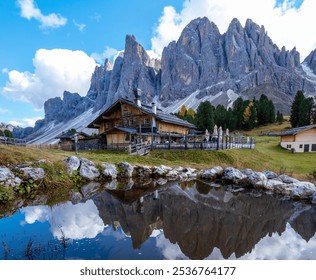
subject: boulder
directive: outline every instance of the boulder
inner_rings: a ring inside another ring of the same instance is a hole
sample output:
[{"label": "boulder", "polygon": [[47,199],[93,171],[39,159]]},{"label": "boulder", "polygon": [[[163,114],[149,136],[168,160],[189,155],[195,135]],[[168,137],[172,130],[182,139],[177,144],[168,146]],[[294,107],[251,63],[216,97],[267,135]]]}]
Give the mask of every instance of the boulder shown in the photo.
[{"label": "boulder", "polygon": [[311,199],[314,195],[316,192],[316,188],[314,184],[309,182],[296,182],[288,185],[291,190],[291,198],[296,199]]},{"label": "boulder", "polygon": [[280,189],[284,187],[284,189],[288,185],[278,180],[266,179],[268,180],[259,181],[253,186],[256,188],[270,190],[274,190],[276,188],[280,188]]},{"label": "boulder", "polygon": [[118,181],[115,179],[109,182],[106,182],[104,185],[105,188],[109,190],[116,190],[118,186]]},{"label": "boulder", "polygon": [[287,184],[297,183],[300,181],[287,175],[279,175],[278,178],[279,179],[283,182]]},{"label": "boulder", "polygon": [[111,179],[115,179],[116,178],[118,173],[115,165],[113,164],[102,163],[101,165],[102,167],[102,174],[106,177]]},{"label": "boulder", "polygon": [[81,192],[84,198],[90,197],[92,195],[98,191],[100,187],[100,183],[96,182],[89,182],[89,183],[81,187]]},{"label": "boulder", "polygon": [[80,159],[78,157],[74,156],[69,156],[71,157],[66,158],[64,161],[66,165],[67,169],[67,173],[70,175],[74,174],[73,173],[73,171],[78,170],[80,166]]},{"label": "boulder", "polygon": [[242,171],[243,174],[247,176],[242,180],[242,182],[241,183],[246,185],[255,186],[257,182],[264,181],[262,182],[267,181],[267,179],[266,175],[262,172],[256,172],[250,169],[247,169]]},{"label": "boulder", "polygon": [[278,177],[278,175],[274,172],[265,170],[266,171],[261,172],[268,178],[266,179],[274,179]]},{"label": "boulder", "polygon": [[73,204],[77,204],[81,201],[83,197],[81,193],[80,192],[76,192],[73,190],[71,190],[70,193],[70,200]]},{"label": "boulder", "polygon": [[246,175],[245,175],[239,170],[232,167],[227,167],[226,169],[225,167],[222,178],[223,179],[230,182],[237,184],[241,182],[241,181],[247,177]]},{"label": "boulder", "polygon": [[134,167],[130,164],[127,162],[123,162],[118,164],[118,176],[124,178],[131,178],[133,173]]},{"label": "boulder", "polygon": [[21,185],[22,181],[21,179],[13,174],[9,168],[4,167],[0,167],[0,185],[3,185],[9,187],[15,187]]},{"label": "boulder", "polygon": [[172,181],[180,179],[179,177],[179,173],[175,170],[172,170],[168,172],[165,177],[167,178],[165,179]]},{"label": "boulder", "polygon": [[222,175],[224,171],[222,167],[220,166],[216,166],[216,167],[202,171],[200,174],[201,179],[212,180],[218,178]]},{"label": "boulder", "polygon": [[137,177],[151,177],[152,173],[152,168],[149,166],[136,166],[134,167],[134,171],[133,175],[135,175]]},{"label": "boulder", "polygon": [[80,175],[81,176],[86,179],[93,180],[100,176],[100,172],[99,171],[93,162],[87,159],[83,158],[81,158],[80,161],[80,167],[79,171]]},{"label": "boulder", "polygon": [[45,173],[44,169],[40,168],[29,167],[25,167],[23,168],[19,168],[18,171],[23,172],[23,178],[26,180],[31,179],[35,181],[43,180],[45,177]]},{"label": "boulder", "polygon": [[314,194],[311,201],[312,204],[316,204],[316,193],[314,193]]},{"label": "boulder", "polygon": [[172,169],[171,167],[163,166],[165,165],[161,165],[157,167],[155,167],[157,166],[153,167],[152,172],[154,176],[161,177],[165,177],[169,171],[173,170]]}]

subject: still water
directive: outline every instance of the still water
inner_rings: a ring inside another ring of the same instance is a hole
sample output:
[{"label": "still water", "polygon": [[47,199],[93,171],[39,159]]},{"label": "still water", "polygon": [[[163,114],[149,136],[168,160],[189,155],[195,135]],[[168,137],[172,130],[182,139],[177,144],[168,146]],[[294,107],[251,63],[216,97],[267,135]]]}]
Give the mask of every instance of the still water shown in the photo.
[{"label": "still water", "polygon": [[141,188],[127,191],[111,191],[107,190],[91,193],[75,203],[69,201],[51,206],[41,204],[24,207],[0,219],[0,259],[111,259],[115,260],[124,259],[249,259],[316,259],[316,210],[314,206],[241,189],[235,190],[228,186],[220,187],[197,181],[189,184],[174,183],[150,190]]}]

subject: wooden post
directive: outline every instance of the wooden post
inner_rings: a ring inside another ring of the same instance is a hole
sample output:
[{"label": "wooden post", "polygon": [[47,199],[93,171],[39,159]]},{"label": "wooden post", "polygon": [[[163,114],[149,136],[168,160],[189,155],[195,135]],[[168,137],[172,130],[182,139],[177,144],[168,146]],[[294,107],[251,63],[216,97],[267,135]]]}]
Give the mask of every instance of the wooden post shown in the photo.
[{"label": "wooden post", "polygon": [[168,138],[168,148],[170,151],[171,147],[171,138],[170,133],[169,131]]}]

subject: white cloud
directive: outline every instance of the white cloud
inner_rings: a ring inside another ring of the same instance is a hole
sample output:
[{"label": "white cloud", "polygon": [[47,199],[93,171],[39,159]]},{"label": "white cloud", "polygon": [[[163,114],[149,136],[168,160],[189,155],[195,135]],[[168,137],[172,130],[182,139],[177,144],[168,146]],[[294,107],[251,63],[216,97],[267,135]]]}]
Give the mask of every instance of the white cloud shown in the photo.
[{"label": "white cloud", "polygon": [[173,7],[169,6],[164,8],[162,17],[159,19],[152,42],[152,48],[156,53],[161,54],[163,47],[173,40],[178,39],[183,28],[192,20],[198,17],[206,16],[217,25],[221,32],[224,33],[232,19],[236,17],[244,25],[247,18],[251,19],[259,25],[264,25],[269,35],[272,39],[279,47],[286,46],[287,49],[291,49],[296,46],[301,53],[302,57],[307,56],[315,47],[316,29],[314,27],[316,23],[316,18],[313,13],[316,9],[316,1],[312,0],[305,0],[299,8],[297,9],[291,0],[287,0],[281,5],[276,6],[276,0],[241,0],[237,1],[233,0],[185,0],[181,11],[178,14]]},{"label": "white cloud", "polygon": [[91,57],[97,62],[101,64],[103,64],[105,59],[107,58],[111,60],[113,62],[120,52],[120,51],[117,50],[108,46],[107,45],[102,53],[97,53],[95,52],[91,54]]},{"label": "white cloud", "polygon": [[86,24],[81,23],[77,23],[74,19],[73,21],[73,25],[74,23],[75,27],[77,27],[80,32],[84,31],[85,27],[86,29]]},{"label": "white cloud", "polygon": [[36,5],[34,1],[35,0],[18,0],[17,2],[19,6],[21,9],[21,16],[26,19],[30,20],[34,18],[35,19],[41,23],[41,28],[57,28],[66,25],[67,21],[68,20],[64,17],[60,15],[53,13],[52,13],[48,15],[43,15],[41,11]]},{"label": "white cloud", "polygon": [[38,117],[28,118],[24,118],[16,120],[12,120],[8,122],[10,124],[14,126],[27,127],[34,127],[37,120],[43,119],[43,117],[41,116],[36,116]]},{"label": "white cloud", "polygon": [[50,230],[55,238],[63,238],[63,233],[66,238],[74,239],[93,238],[98,234],[102,232],[104,228],[104,224],[99,215],[98,209],[92,200],[89,200],[84,203],[74,204],[69,202],[51,207],[45,206],[30,206],[22,209],[21,212],[25,214],[25,219],[26,223],[31,224],[35,223],[36,221],[43,222],[48,221],[51,226]]},{"label": "white cloud", "polygon": [[3,68],[2,71],[3,74],[7,74],[9,72],[8,68]]},{"label": "white cloud", "polygon": [[45,101],[52,97],[62,96],[64,90],[72,92],[77,92],[81,95],[85,95],[89,89],[91,77],[96,65],[95,61],[82,51],[74,51],[63,49],[54,49],[50,50],[40,49],[36,53],[33,62],[35,69],[35,73],[25,72],[20,72],[16,70],[9,71],[8,75],[9,79],[3,89],[4,94],[18,100],[31,103],[37,108],[42,108]]}]

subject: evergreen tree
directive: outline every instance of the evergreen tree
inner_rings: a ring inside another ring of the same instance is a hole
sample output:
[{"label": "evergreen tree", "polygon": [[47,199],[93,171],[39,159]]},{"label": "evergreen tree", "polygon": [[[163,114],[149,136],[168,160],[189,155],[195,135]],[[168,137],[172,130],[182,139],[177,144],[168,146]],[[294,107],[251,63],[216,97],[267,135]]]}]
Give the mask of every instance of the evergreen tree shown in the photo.
[{"label": "evergreen tree", "polygon": [[248,106],[245,109],[243,113],[243,122],[244,128],[248,129],[249,130],[253,129],[255,127],[257,119],[257,112],[255,107],[253,103],[254,102],[250,102]]},{"label": "evergreen tree", "polygon": [[195,119],[195,123],[198,129],[204,131],[207,129],[210,131],[211,130],[212,130],[215,124],[214,121],[214,108],[209,101],[205,101],[200,103],[197,109],[197,111]]},{"label": "evergreen tree", "polygon": [[268,102],[268,109],[267,116],[268,114],[267,120],[268,118],[268,123],[275,123],[275,108],[273,103],[270,99]]},{"label": "evergreen tree", "polygon": [[292,127],[298,127],[300,124],[301,123],[300,119],[301,109],[306,106],[302,106],[303,103],[305,99],[303,92],[299,90],[296,94],[294,100],[292,104],[291,111],[290,120]]},{"label": "evergreen tree", "polygon": [[226,120],[227,111],[223,105],[218,105],[215,110],[214,115],[214,117],[215,125],[216,123],[219,128],[220,126],[224,129],[228,128],[227,127]]},{"label": "evergreen tree", "polygon": [[4,134],[5,136],[10,138],[14,138],[13,133],[9,130],[5,129],[7,130],[4,130]]},{"label": "evergreen tree", "polygon": [[239,98],[235,99],[237,100],[233,103],[233,114],[236,120],[235,127],[235,129],[241,129],[243,126],[243,114],[245,110],[245,109],[249,103],[249,100],[247,104],[247,101],[243,101],[243,99],[239,97]]},{"label": "evergreen tree", "polygon": [[302,102],[301,106],[300,107],[300,114],[298,124],[298,126],[303,126],[310,125],[311,121],[311,115],[313,103],[313,99],[311,98],[305,98]]},{"label": "evergreen tree", "polygon": [[276,121],[280,124],[284,123],[283,122],[283,114],[278,111],[277,112]]}]

